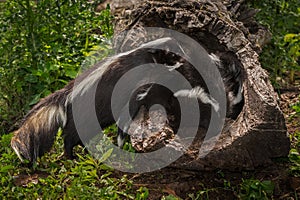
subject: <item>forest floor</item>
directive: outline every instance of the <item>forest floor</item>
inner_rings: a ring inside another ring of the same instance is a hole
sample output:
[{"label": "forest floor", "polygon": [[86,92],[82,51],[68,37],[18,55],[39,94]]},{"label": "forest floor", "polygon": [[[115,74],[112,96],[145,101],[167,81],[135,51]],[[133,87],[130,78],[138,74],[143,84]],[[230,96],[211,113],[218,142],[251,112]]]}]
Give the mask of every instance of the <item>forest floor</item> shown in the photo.
[{"label": "forest floor", "polygon": [[[274,160],[272,164],[266,167],[258,168],[252,171],[228,171],[224,170],[206,171],[193,171],[167,167],[160,170],[148,173],[138,174],[123,173],[116,170],[112,171],[111,177],[121,180],[124,175],[133,183],[133,191],[138,191],[140,187],[147,188],[149,192],[148,199],[167,199],[171,200],[180,199],[215,199],[230,200],[234,199],[267,199],[263,196],[271,196],[272,199],[288,199],[295,200],[300,198],[300,155],[297,161],[297,174],[291,172],[291,167],[296,163],[292,163],[289,158],[282,158]],[[300,153],[300,114],[296,115],[295,110],[290,106],[299,102],[300,88],[281,91],[280,100],[280,106],[284,114],[289,135],[291,139],[291,148],[295,149]],[[20,174],[14,182],[15,185],[23,187],[31,182],[37,182],[39,178],[48,177],[47,173],[42,172],[36,173],[34,175]],[[263,193],[271,187],[272,195],[266,195]],[[251,195],[256,195],[255,198],[250,198]],[[103,174],[107,173],[104,169]],[[244,193],[245,197],[242,197]]]},{"label": "forest floor", "polygon": [[[238,171],[240,172],[219,170],[213,171],[194,171],[171,168],[165,168],[155,172],[140,174],[129,174],[128,178],[132,180],[134,185],[137,189],[141,187],[145,187],[149,189],[149,199],[160,199],[164,196],[178,197],[184,199],[219,199],[226,200],[239,199],[241,194],[249,192],[254,185],[263,183],[265,181],[272,181],[274,184],[274,191],[272,197],[275,199],[296,199],[300,197],[300,177],[294,176],[290,171],[290,163],[288,158],[274,160],[274,164],[267,167],[259,168],[253,171]],[[300,89],[293,89],[291,90],[282,91],[280,98],[280,106],[285,116],[288,132],[291,135],[292,147],[298,149],[299,153],[299,145],[296,147],[296,140],[293,134],[300,132],[300,116],[296,116],[294,111],[290,106],[299,101]],[[125,173],[115,172],[115,177],[121,177]]]}]

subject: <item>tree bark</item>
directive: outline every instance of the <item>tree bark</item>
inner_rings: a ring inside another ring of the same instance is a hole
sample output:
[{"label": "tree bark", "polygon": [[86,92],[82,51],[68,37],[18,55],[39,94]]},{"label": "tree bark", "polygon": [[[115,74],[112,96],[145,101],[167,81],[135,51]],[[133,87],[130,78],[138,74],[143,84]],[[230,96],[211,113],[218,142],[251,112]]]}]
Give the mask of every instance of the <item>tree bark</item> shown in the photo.
[{"label": "tree bark", "polygon": [[[203,142],[201,138],[196,138],[193,143],[184,154],[181,158],[172,164],[175,167],[198,170],[225,169],[235,170],[238,169],[252,169],[272,163],[273,158],[284,157],[288,155],[290,147],[290,143],[287,134],[284,118],[277,101],[278,97],[271,84],[268,76],[265,70],[261,68],[259,60],[259,54],[262,48],[271,38],[269,31],[254,20],[256,10],[248,8],[243,0],[230,1],[214,0],[193,1],[185,0],[179,0],[171,1],[165,0],[147,1],[132,1],[125,6],[114,7],[114,0],[110,1],[115,13],[115,36],[123,30],[142,29],[144,27],[161,27],[175,30],[191,37],[201,44],[209,53],[220,52],[233,52],[243,68],[245,74],[243,82],[244,96],[244,105],[242,110],[236,120],[228,120],[223,129],[221,136],[216,143],[211,151],[204,158],[199,158],[199,149]],[[143,43],[142,37],[132,37],[130,30],[122,41],[117,41],[122,43],[121,47],[127,46],[135,47]],[[136,146],[133,146],[140,151],[146,151],[147,149]],[[133,144],[140,144],[140,141],[135,140],[133,136],[132,140]],[[181,151],[174,144],[173,148]],[[164,128],[169,130],[169,126]],[[172,147],[172,142],[168,144]]]}]

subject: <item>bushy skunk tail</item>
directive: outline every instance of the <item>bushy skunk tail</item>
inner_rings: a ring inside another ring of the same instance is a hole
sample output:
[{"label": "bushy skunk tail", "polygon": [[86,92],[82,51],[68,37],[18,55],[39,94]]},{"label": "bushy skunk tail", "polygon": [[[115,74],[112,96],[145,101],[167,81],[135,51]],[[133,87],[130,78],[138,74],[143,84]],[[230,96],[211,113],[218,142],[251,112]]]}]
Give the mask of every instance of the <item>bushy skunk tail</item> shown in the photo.
[{"label": "bushy skunk tail", "polygon": [[59,128],[65,126],[67,121],[66,110],[65,101],[66,103],[66,97],[69,92],[70,87],[66,87],[59,91],[50,95],[43,99],[36,105],[32,109],[25,117],[19,129],[14,132],[14,135],[11,141],[11,145],[14,150],[22,162],[25,159],[29,160],[31,164],[36,161],[37,157],[40,157],[52,147],[57,133]]}]

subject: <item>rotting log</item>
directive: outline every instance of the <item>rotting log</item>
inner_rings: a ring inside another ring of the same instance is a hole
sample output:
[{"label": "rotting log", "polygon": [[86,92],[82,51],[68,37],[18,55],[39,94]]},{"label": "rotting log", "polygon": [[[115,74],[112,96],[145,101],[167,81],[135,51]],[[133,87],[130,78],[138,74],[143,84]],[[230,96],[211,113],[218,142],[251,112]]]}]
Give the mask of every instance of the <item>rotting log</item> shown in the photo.
[{"label": "rotting log", "polygon": [[[109,0],[115,14],[115,35],[125,30],[130,30],[122,40],[118,40],[120,46],[133,47],[144,42],[142,34],[143,27],[161,27],[171,29],[186,34],[201,44],[209,53],[222,52],[233,52],[241,64],[245,74],[243,83],[244,97],[244,106],[236,120],[227,120],[220,137],[210,152],[204,158],[199,158],[199,150],[202,143],[201,137],[196,137],[193,143],[179,160],[173,163],[172,166],[180,168],[198,170],[227,169],[231,170],[244,169],[252,169],[271,164],[274,158],[288,156],[290,145],[283,115],[278,105],[277,98],[266,71],[262,69],[259,60],[259,54],[263,46],[269,41],[271,36],[268,30],[256,22],[253,18],[257,11],[246,6],[244,0],[230,1],[213,0],[193,1],[184,0],[170,1],[165,0],[147,1],[130,1],[125,5],[120,5],[120,1]],[[148,147],[158,147],[147,139],[148,143],[141,147],[141,141],[136,140],[136,129],[132,128],[131,132],[133,136],[131,139],[134,147],[139,151],[143,152],[148,151]],[[137,117],[134,121],[138,123],[150,124],[151,120]],[[130,35],[137,29],[141,30],[141,37]],[[173,145],[176,150],[182,149]],[[199,129],[199,136],[203,130]],[[174,143],[170,142],[169,147]],[[169,126],[164,128],[169,130]]]}]

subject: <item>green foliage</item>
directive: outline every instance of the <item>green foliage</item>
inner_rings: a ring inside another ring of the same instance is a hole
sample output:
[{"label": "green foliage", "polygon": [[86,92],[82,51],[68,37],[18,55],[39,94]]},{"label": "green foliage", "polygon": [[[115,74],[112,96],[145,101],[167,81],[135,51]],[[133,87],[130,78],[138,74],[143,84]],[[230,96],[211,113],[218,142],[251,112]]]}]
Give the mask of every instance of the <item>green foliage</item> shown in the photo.
[{"label": "green foliage", "polygon": [[164,196],[160,199],[163,200],[179,200],[181,199],[172,195],[167,195],[169,196]]},{"label": "green foliage", "polygon": [[287,78],[290,83],[294,83],[295,79],[300,77],[295,77],[295,71],[300,71],[299,60],[299,56],[300,42],[299,38],[300,22],[300,0],[266,0],[264,1],[256,0],[251,2],[252,6],[261,10],[257,15],[257,19],[271,31],[273,35],[271,43],[264,48],[263,52],[260,57],[262,66],[270,72],[271,78],[274,85],[280,87],[285,81]]},{"label": "green foliage", "polygon": [[112,125],[107,127],[103,130],[103,134],[104,134],[111,138],[115,140],[117,135],[118,129],[117,125],[115,123]]},{"label": "green foliage", "polygon": [[113,31],[111,23],[111,16],[108,8],[100,13],[95,12],[95,7],[101,0],[87,1],[81,0],[75,1],[43,0],[39,1],[25,0],[11,0],[0,4],[0,67],[0,121],[1,133],[6,128],[11,126],[18,118],[22,117],[27,110],[41,98],[62,87],[70,80],[76,77],[78,71],[81,65],[90,51],[94,49],[105,40],[112,35]]},{"label": "green foliage", "polygon": [[291,106],[292,108],[296,113],[296,115],[300,115],[300,94],[299,97],[299,101],[295,104]]},{"label": "green foliage", "polygon": [[[108,136],[111,140],[112,142],[117,140],[117,136],[118,128],[116,124],[114,124],[108,127],[103,130],[103,133]],[[129,138],[125,138],[125,142],[123,146],[123,150],[130,152],[135,153],[136,151],[133,147],[131,143]]]},{"label": "green foliage", "polygon": [[149,193],[148,189],[144,187],[140,187],[137,191],[137,193],[135,199],[138,200],[146,200],[148,198],[149,194]]},{"label": "green foliage", "polygon": [[290,136],[293,141],[293,146],[290,151],[289,155],[289,159],[291,163],[290,169],[291,175],[299,177],[300,175],[300,152],[299,154],[300,148],[300,132],[296,132]]},{"label": "green foliage", "polygon": [[19,161],[17,157],[13,152],[12,154],[12,150],[10,147],[10,142],[12,135],[13,134],[7,134],[9,135],[5,135],[1,136],[0,145],[0,155],[1,153],[0,162],[1,169],[0,172],[0,189],[1,187],[0,199],[3,199],[4,195],[5,197],[8,192],[11,192],[15,190],[15,187],[13,183],[13,177],[14,173],[18,173],[19,171],[19,164],[18,166]]},{"label": "green foliage", "polygon": [[220,194],[224,195],[224,192],[227,192],[234,193],[239,199],[244,200],[263,200],[272,199],[275,186],[273,182],[267,180],[263,181],[260,181],[252,178],[250,179],[242,179],[242,182],[239,184],[232,185],[229,180],[226,180],[222,171],[218,171],[217,173],[223,181],[224,183],[223,187],[218,187],[206,188],[208,187],[204,185],[206,184],[200,183],[199,185],[203,189],[201,189],[197,192],[193,194],[189,194],[188,197],[192,200],[202,200],[215,199],[216,195],[220,195]]},{"label": "green foliage", "polygon": [[[0,135],[20,117],[35,103],[41,98],[62,87],[70,80],[76,76],[80,67],[87,68],[111,52],[109,38],[113,32],[109,8],[97,14],[94,9],[99,1],[69,0],[64,1],[54,0],[42,0],[38,1],[26,0],[11,0],[0,4]],[[144,187],[134,189],[132,181],[125,176],[115,177],[112,173],[112,169],[102,163],[112,156],[112,150],[98,146],[101,151],[100,159],[96,159],[85,153],[83,148],[77,148],[77,160],[60,159],[63,149],[63,141],[59,136],[51,152],[39,159],[33,170],[28,169],[22,165],[10,147],[11,134],[1,136],[0,143],[0,199],[137,199],[143,200],[148,198],[150,192]],[[299,63],[300,38],[299,33],[299,16],[300,8],[298,0],[272,0],[260,1],[256,0],[251,3],[261,10],[257,18],[272,31],[273,37],[271,42],[264,50],[261,56],[262,65],[270,72],[274,84],[281,85],[275,80],[288,78],[291,83],[295,81]],[[223,177],[224,188],[208,188],[203,184],[197,193],[188,195],[192,199],[209,199],[210,193],[227,190],[238,191],[240,199],[265,199],[270,198],[274,190],[274,184],[270,181],[262,181],[251,179],[244,180],[237,188]],[[299,141],[295,146],[290,152],[291,173],[296,176],[300,175]],[[115,124],[104,131],[110,141],[115,139],[117,130]],[[29,177],[29,181],[18,185],[17,180],[20,175]],[[134,152],[131,144],[127,142],[123,148],[128,151]],[[300,103],[293,105],[296,115],[300,113]],[[162,199],[179,199],[172,195],[162,196]],[[300,141],[300,132],[294,134],[293,139]],[[36,180],[30,178],[38,173]]]},{"label": "green foliage", "polygon": [[290,170],[293,175],[299,177],[300,175],[300,155],[297,149],[293,148],[290,150],[289,157],[289,158],[292,164],[290,167]]},{"label": "green foliage", "polygon": [[211,193],[218,190],[219,189],[223,189],[221,188],[206,188],[208,187],[204,185],[206,184],[200,183],[199,182],[199,187],[200,185],[202,189],[201,189],[194,194],[190,194],[188,195],[191,200],[203,200],[203,199],[207,200],[211,199],[210,197],[210,193]]},{"label": "green foliage", "polygon": [[242,200],[266,200],[270,198],[273,193],[274,189],[274,184],[270,181],[262,181],[251,179],[246,179],[245,181],[244,179],[241,185],[241,190],[240,195],[239,195]]},{"label": "green foliage", "polygon": [[[292,147],[289,154],[289,159],[291,163],[290,169],[291,175],[299,177],[300,175],[300,137],[300,133],[299,131],[295,131],[297,132],[291,134],[290,137],[292,145],[291,145]],[[290,120],[298,120],[300,116],[300,103],[299,101],[295,104],[291,105],[291,108],[296,112],[290,116],[289,117]],[[299,97],[300,99],[300,96]]]},{"label": "green foliage", "polygon": [[0,158],[0,189],[1,187],[0,199],[132,199],[143,200],[147,199],[149,192],[147,188],[142,187],[134,190],[132,181],[128,179],[126,175],[118,177],[112,177],[112,169],[106,167],[102,162],[109,158],[110,153],[103,154],[102,158],[96,160],[88,154],[84,153],[83,149],[77,149],[78,160],[71,160],[61,159],[61,154],[63,149],[61,136],[57,138],[52,152],[48,153],[40,159],[34,169],[32,170],[20,165],[20,162],[9,146],[12,134],[1,136],[0,143],[0,152],[2,156]]}]

